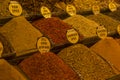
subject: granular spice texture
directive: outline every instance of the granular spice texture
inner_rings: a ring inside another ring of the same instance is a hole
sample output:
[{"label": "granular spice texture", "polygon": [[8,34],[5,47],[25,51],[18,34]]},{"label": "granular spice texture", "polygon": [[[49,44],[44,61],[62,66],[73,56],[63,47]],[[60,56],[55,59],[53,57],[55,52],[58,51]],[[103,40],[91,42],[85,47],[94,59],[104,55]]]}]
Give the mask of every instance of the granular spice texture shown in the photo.
[{"label": "granular spice texture", "polygon": [[76,16],[69,17],[64,20],[64,22],[68,23],[70,25],[76,29],[77,31],[78,29],[79,34],[81,34],[85,37],[83,38],[87,38],[97,36],[96,33],[96,29],[99,25],[95,22],[84,17],[85,16],[78,15],[74,15]]},{"label": "granular spice texture", "polygon": [[42,35],[39,30],[38,30],[31,25],[23,16],[19,17],[16,17],[11,20],[2,27],[0,28],[0,32],[4,37],[5,35],[5,37],[10,43],[13,47],[17,54],[15,55],[20,56],[26,54],[26,52],[29,53],[34,50],[36,49],[36,43],[38,38],[42,36]]},{"label": "granular spice texture", "polygon": [[34,26],[40,30],[44,35],[48,36],[48,37],[52,42],[54,45],[61,45],[62,43],[62,45],[66,43],[68,43],[68,41],[66,35],[67,30],[71,29],[72,27],[69,25],[63,22],[63,21],[56,17],[51,17],[53,18],[46,18],[45,20],[45,18],[35,21],[32,23],[33,25]]},{"label": "granular spice texture", "polygon": [[120,60],[120,46],[113,38],[109,37],[108,38],[101,40],[92,46],[90,49],[97,53],[109,62],[113,65],[113,69],[115,66],[116,70],[117,68],[119,72],[117,73],[120,73],[120,62],[119,64]]},{"label": "granular spice texture", "polygon": [[81,76],[82,79],[83,77],[83,80],[104,80],[115,75],[115,74],[109,64],[105,61],[99,56],[95,53],[91,51],[85,46],[81,44],[75,44],[77,45],[73,45],[69,47],[65,48],[58,53],[58,56],[63,59],[66,63],[67,64],[69,64],[73,69],[75,71]]},{"label": "granular spice texture", "polygon": [[44,53],[42,54],[38,52],[39,53],[36,53],[29,57],[23,60],[19,65],[19,66],[28,76],[31,80],[81,80],[79,76],[67,65],[56,55],[55,54],[50,52]]},{"label": "granular spice texture", "polygon": [[6,57],[14,56],[15,54],[15,52],[13,48],[9,42],[10,41],[7,41],[5,37],[1,34],[0,35],[0,42],[2,43],[3,47],[3,51],[1,57],[7,58]]},{"label": "granular spice texture", "polygon": [[119,19],[120,15],[120,7],[118,7],[116,11],[112,12],[108,12],[104,13],[106,15],[113,18],[114,19],[119,20],[120,22],[120,17]]},{"label": "granular spice texture", "polygon": [[108,34],[115,34],[117,30],[116,31],[118,24],[119,26],[120,22],[114,19],[113,19],[110,17],[103,14],[100,14],[96,15],[91,15],[87,16],[87,18],[92,20],[100,24],[101,25],[102,25],[108,30]]},{"label": "granular spice texture", "polygon": [[20,72],[11,65],[5,60],[4,59],[0,59],[0,80],[28,80],[25,76],[20,73],[22,72]]}]

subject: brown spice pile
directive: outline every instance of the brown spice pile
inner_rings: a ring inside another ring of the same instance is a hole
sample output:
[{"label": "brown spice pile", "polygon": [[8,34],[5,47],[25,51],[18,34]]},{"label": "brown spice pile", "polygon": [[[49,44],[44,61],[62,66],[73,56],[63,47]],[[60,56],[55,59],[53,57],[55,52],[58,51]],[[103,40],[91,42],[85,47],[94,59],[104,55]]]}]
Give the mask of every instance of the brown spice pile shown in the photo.
[{"label": "brown spice pile", "polygon": [[22,61],[19,65],[22,70],[26,73],[31,80],[81,80],[79,76],[68,66],[56,55],[55,54],[50,52],[44,53],[42,54],[38,52],[39,53],[36,53]]},{"label": "brown spice pile", "polygon": [[16,52],[17,54],[15,55],[19,56],[23,55],[27,53],[31,53],[30,52],[35,50],[36,48],[37,39],[42,36],[42,35],[39,30],[38,30],[31,25],[23,16],[19,17],[16,17],[11,20],[2,27],[0,28],[0,32],[4,37],[5,35],[5,37],[10,43]]},{"label": "brown spice pile", "polygon": [[116,70],[117,68],[116,73],[120,73],[120,46],[113,38],[109,37],[108,38],[101,40],[92,46],[90,49],[97,53],[105,59],[110,63],[112,64],[113,70],[115,68]]},{"label": "brown spice pile", "polygon": [[71,29],[72,27],[69,25],[63,22],[63,21],[56,17],[51,17],[53,18],[46,18],[45,20],[45,18],[35,21],[32,23],[33,25],[34,26],[40,30],[44,35],[48,36],[48,38],[52,41],[54,45],[62,45],[66,43],[68,43],[68,41],[66,35],[67,30]]},{"label": "brown spice pile", "polygon": [[116,31],[118,24],[119,26],[120,22],[114,19],[113,19],[110,17],[103,14],[99,14],[97,15],[91,15],[87,16],[87,18],[92,20],[100,24],[100,25],[104,25],[104,27],[108,30],[108,34],[115,34],[117,30]]},{"label": "brown spice pile", "polygon": [[5,60],[4,59],[0,59],[0,80],[29,80],[16,69]]},{"label": "brown spice pile", "polygon": [[99,56],[95,53],[91,51],[85,46],[81,44],[78,44],[65,48],[58,53],[58,56],[62,58],[66,63],[67,64],[69,64],[73,69],[74,70],[85,80],[104,80],[115,75],[115,74],[112,69],[110,65]]}]

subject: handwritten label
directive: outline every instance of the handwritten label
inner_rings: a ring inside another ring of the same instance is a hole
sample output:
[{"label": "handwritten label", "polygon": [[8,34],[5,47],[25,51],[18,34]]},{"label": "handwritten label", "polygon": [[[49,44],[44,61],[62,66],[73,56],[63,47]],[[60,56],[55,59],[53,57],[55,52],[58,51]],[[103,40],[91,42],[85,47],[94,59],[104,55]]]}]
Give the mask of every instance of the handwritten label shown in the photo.
[{"label": "handwritten label", "polygon": [[120,36],[120,25],[117,26],[117,31]]},{"label": "handwritten label", "polygon": [[79,40],[79,36],[78,32],[74,29],[69,29],[71,30],[67,30],[67,34],[66,35],[69,42],[75,44],[73,43],[77,43]]},{"label": "handwritten label", "polygon": [[44,18],[51,18],[51,12],[47,7],[43,6],[42,6],[40,10],[42,15],[43,15]]},{"label": "handwritten label", "polygon": [[1,42],[0,43],[0,58],[3,52],[3,46]]},{"label": "handwritten label", "polygon": [[107,37],[107,29],[103,26],[99,26],[97,29],[97,34],[99,38],[103,39]]},{"label": "handwritten label", "polygon": [[100,7],[98,5],[94,5],[93,7],[92,5],[92,10],[94,15],[96,15],[100,13]]},{"label": "handwritten label", "polygon": [[69,4],[66,6],[66,12],[71,16],[77,15],[76,14],[76,9],[73,5]]},{"label": "handwritten label", "polygon": [[109,8],[111,12],[113,12],[117,10],[117,6],[112,2],[109,3]]},{"label": "handwritten label", "polygon": [[22,8],[20,4],[16,1],[10,1],[9,8],[10,13],[14,16],[20,16],[22,13]]},{"label": "handwritten label", "polygon": [[37,47],[41,54],[42,53],[49,52],[51,47],[50,41],[45,37],[43,37],[39,38],[39,40],[37,42]]}]

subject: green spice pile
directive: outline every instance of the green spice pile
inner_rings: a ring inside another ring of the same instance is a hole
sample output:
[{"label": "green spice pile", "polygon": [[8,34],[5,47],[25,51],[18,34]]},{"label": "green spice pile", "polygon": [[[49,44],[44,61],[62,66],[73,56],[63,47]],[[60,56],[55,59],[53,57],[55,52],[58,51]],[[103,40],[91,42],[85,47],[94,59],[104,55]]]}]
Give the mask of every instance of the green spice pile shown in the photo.
[{"label": "green spice pile", "polygon": [[38,30],[31,25],[23,16],[19,17],[16,17],[11,20],[2,27],[0,28],[0,32],[4,37],[5,35],[5,37],[10,43],[16,52],[17,53],[16,56],[20,56],[35,50],[36,48],[37,39],[42,36],[42,35],[39,30]]},{"label": "green spice pile", "polygon": [[120,46],[113,38],[109,37],[108,38],[101,40],[92,46],[90,49],[97,53],[105,59],[110,63],[111,63],[113,68],[117,69],[116,72],[119,73],[120,73]]},{"label": "green spice pile", "polygon": [[47,37],[52,41],[53,45],[62,45],[68,43],[68,41],[66,35],[67,30],[71,29],[72,27],[69,25],[65,23],[60,19],[56,17],[51,17],[53,18],[46,18],[45,20],[45,18],[35,21],[32,23],[33,25],[34,26],[40,30],[45,36],[49,36]]},{"label": "green spice pile", "polygon": [[58,53],[58,56],[64,60],[66,64],[70,65],[73,69],[75,71],[81,76],[82,79],[83,77],[83,80],[104,80],[115,75],[115,74],[109,64],[105,61],[99,56],[95,53],[91,51],[90,50],[90,49],[85,46],[81,44],[78,44],[65,48]]},{"label": "green spice pile", "polygon": [[91,15],[87,16],[87,18],[93,20],[101,25],[102,25],[108,30],[108,34],[115,34],[117,30],[117,27],[120,23],[119,21],[112,19],[112,18],[102,14],[97,14],[99,15]]},{"label": "green spice pile", "polygon": [[74,15],[76,16],[69,17],[64,20],[63,21],[67,23],[73,27],[77,30],[78,30],[79,34],[81,34],[86,38],[94,37],[97,36],[96,33],[96,29],[99,25],[95,22],[84,17],[85,16],[78,15]]},{"label": "green spice pile", "polygon": [[0,80],[28,80],[24,75],[23,76],[21,72],[20,72],[11,65],[5,60],[4,59],[0,59],[0,77],[1,75]]},{"label": "green spice pile", "polygon": [[1,42],[3,46],[3,51],[1,56],[0,54],[0,56],[5,58],[8,57],[16,55],[15,54],[15,52],[13,48],[9,42],[10,41],[7,41],[5,37],[1,34],[0,35],[0,42]]},{"label": "green spice pile", "polygon": [[19,65],[22,70],[26,73],[31,80],[81,80],[81,78],[67,65],[56,55],[55,54],[50,52],[44,53],[42,54],[38,52],[39,53],[36,53],[29,57],[23,60]]}]

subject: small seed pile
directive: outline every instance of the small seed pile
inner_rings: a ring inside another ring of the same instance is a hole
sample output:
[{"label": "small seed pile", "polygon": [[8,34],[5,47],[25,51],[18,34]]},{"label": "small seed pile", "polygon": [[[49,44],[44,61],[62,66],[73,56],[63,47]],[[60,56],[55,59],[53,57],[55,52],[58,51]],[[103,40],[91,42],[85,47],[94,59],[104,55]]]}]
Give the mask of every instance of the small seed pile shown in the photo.
[{"label": "small seed pile", "polygon": [[96,29],[99,25],[95,22],[84,17],[85,16],[78,15],[74,15],[76,16],[69,17],[64,20],[63,21],[69,24],[77,30],[78,30],[79,34],[81,34],[86,38],[97,36],[96,33]]},{"label": "small seed pile", "polygon": [[42,36],[42,35],[39,30],[38,30],[31,25],[23,16],[19,17],[16,17],[11,20],[2,27],[0,28],[0,32],[4,37],[5,35],[5,37],[10,43],[16,52],[17,53],[16,56],[20,56],[26,54],[26,53],[30,53],[32,51],[36,49],[36,47],[37,39]]},{"label": "small seed pile", "polygon": [[99,56],[95,53],[91,51],[85,46],[81,44],[77,44],[66,48],[62,50],[58,53],[58,56],[63,59],[66,63],[67,64],[69,64],[73,69],[74,70],[81,76],[82,79],[83,77],[83,80],[104,80],[115,75],[112,69],[109,64],[105,61]]},{"label": "small seed pile", "polygon": [[71,29],[72,27],[69,25],[65,23],[60,19],[56,17],[51,17],[53,18],[46,18],[45,20],[45,18],[35,21],[32,23],[33,25],[34,26],[40,30],[44,35],[48,36],[48,38],[52,41],[53,45],[62,45],[68,43],[68,41],[66,35],[67,30]]},{"label": "small seed pile", "polygon": [[108,30],[108,34],[112,34],[116,33],[117,29],[117,27],[120,23],[119,21],[112,19],[112,18],[102,14],[97,14],[99,15],[91,15],[87,16],[87,18],[93,20],[101,25],[102,25]]},{"label": "small seed pile", "polygon": [[0,80],[29,80],[23,75],[16,69],[5,60],[4,59],[0,59],[0,77],[1,75]]},{"label": "small seed pile", "polygon": [[112,64],[113,68],[117,69],[117,72],[120,73],[120,62],[119,64],[120,60],[120,46],[113,38],[109,37],[108,38],[101,40],[92,46],[90,49],[97,53],[105,59],[110,63]]},{"label": "small seed pile", "polygon": [[38,52],[39,53],[36,53],[29,57],[23,60],[19,65],[22,70],[26,73],[31,80],[81,80],[81,78],[67,65],[61,60],[58,56],[51,52],[44,53],[42,54]]}]

